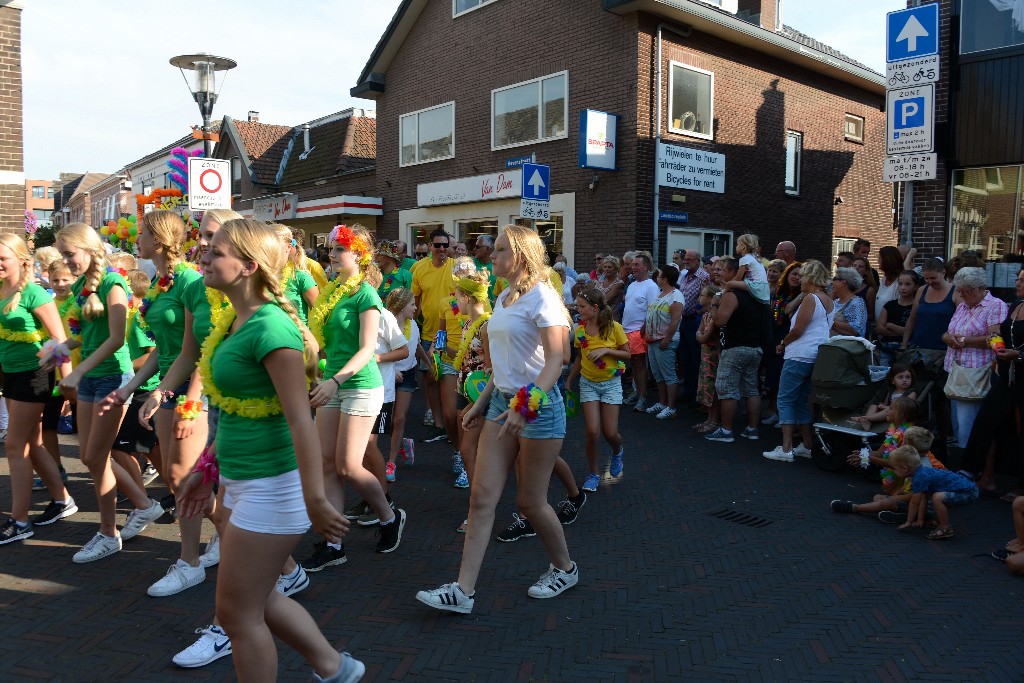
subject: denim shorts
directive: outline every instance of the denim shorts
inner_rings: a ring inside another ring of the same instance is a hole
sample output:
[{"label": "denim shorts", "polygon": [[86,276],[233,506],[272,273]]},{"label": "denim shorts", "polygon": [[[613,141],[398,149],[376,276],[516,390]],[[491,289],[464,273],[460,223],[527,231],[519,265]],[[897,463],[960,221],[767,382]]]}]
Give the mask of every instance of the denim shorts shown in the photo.
[{"label": "denim shorts", "polygon": [[[110,393],[128,383],[133,378],[134,373],[128,372],[121,375],[116,375],[101,377],[82,377],[78,387],[78,402],[99,403]],[[125,398],[125,405],[132,403],[132,395]]]},{"label": "denim shorts", "polygon": [[[430,349],[434,339],[426,340],[420,340],[420,346],[429,359]],[[418,364],[419,370],[426,373],[431,371],[430,365],[421,360]]]},{"label": "denim shorts", "polygon": [[[547,393],[548,402],[540,409],[537,419],[532,423],[526,423],[519,437],[530,439],[563,439],[565,435],[566,425],[565,405],[561,395],[556,387]],[[498,421],[497,417],[508,410],[508,403],[515,394],[507,394],[494,388],[489,404],[486,419],[501,425],[504,421]]]},{"label": "denim shorts", "polygon": [[217,432],[219,425],[220,410],[217,406],[210,405],[208,409],[208,434],[205,446],[208,449],[215,441]]},{"label": "denim shorts", "polygon": [[676,351],[679,344],[678,340],[670,341],[668,349],[663,351],[660,347],[661,341],[648,342],[648,359],[652,375],[657,383],[677,384]]},{"label": "denim shorts", "polygon": [[979,489],[976,487],[968,491],[952,492],[943,492],[945,497],[945,504],[950,507],[963,505],[975,502],[979,499]]},{"label": "denim shorts", "polygon": [[720,399],[733,400],[750,397],[759,396],[758,375],[762,354],[761,348],[738,346],[738,347],[723,349],[720,353],[715,385],[716,391]]},{"label": "denim shorts", "polygon": [[442,376],[457,376],[458,372],[453,366],[452,362],[448,361],[444,355],[442,355],[441,370]]},{"label": "denim shorts", "polygon": [[623,395],[621,378],[617,376],[603,382],[595,382],[580,376],[580,403],[597,402],[613,405],[622,405]]},{"label": "denim shorts", "polygon": [[403,381],[399,383],[396,383],[396,392],[414,393],[418,388],[418,384],[415,373],[417,367],[414,367],[404,371],[401,371],[403,376]]},{"label": "denim shorts", "polygon": [[384,403],[384,388],[382,386],[368,389],[343,389],[339,388],[323,408],[329,409],[337,409],[349,415],[377,418]]}]

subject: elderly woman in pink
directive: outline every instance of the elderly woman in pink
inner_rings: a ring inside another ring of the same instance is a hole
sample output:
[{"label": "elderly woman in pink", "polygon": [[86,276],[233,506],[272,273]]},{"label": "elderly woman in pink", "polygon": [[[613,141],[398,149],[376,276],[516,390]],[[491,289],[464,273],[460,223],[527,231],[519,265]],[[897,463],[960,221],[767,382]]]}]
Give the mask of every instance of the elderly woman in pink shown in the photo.
[{"label": "elderly woman in pink", "polygon": [[[987,289],[987,278],[984,268],[968,267],[958,270],[952,283],[961,299],[942,339],[947,348],[943,369],[949,372],[954,362],[966,368],[979,368],[991,364],[995,357],[989,346],[989,334],[991,329],[996,329],[1007,315],[1008,308],[1004,302],[994,297]],[[966,447],[974,420],[980,410],[981,400],[974,401],[951,400],[951,416],[958,445],[962,448]]]}]

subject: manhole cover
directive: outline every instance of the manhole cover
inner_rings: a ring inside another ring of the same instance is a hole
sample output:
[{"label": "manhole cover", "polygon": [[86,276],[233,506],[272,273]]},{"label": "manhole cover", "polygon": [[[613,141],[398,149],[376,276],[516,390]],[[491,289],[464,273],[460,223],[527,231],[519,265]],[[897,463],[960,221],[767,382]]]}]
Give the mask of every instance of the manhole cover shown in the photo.
[{"label": "manhole cover", "polygon": [[771,520],[727,507],[724,507],[717,510],[706,513],[710,516],[729,522],[755,528],[762,528],[772,524]]}]

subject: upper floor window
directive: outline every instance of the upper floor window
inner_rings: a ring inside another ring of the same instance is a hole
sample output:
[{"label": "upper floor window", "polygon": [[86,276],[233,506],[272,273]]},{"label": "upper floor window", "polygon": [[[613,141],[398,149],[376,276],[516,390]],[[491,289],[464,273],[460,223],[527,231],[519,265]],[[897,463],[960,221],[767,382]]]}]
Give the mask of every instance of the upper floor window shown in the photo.
[{"label": "upper floor window", "polygon": [[445,104],[400,116],[400,165],[405,166],[455,157],[454,132],[455,110],[454,101]]},{"label": "upper floor window", "polygon": [[800,195],[800,182],[802,151],[802,133],[787,130],[786,145],[785,172],[785,193],[791,195]]},{"label": "upper floor window", "polygon": [[54,198],[54,194],[55,190],[53,186],[51,186],[47,188],[47,198]]},{"label": "upper floor window", "polygon": [[32,194],[32,198],[45,198],[45,186],[32,186],[31,190]]},{"label": "upper floor window", "polygon": [[242,194],[242,164],[239,157],[231,157],[232,183],[232,195],[237,196]]},{"label": "upper floor window", "polygon": [[567,137],[568,104],[567,97],[567,84],[568,72],[562,72],[492,91],[492,149],[511,147]]},{"label": "upper floor window", "polygon": [[670,131],[681,134],[711,140],[713,136],[713,117],[714,75],[707,71],[672,61],[670,65],[669,106]]},{"label": "upper floor window", "polygon": [[961,18],[960,53],[964,54],[1015,46],[1024,45],[1024,13],[1019,12],[1020,4],[1017,0],[962,0],[960,20]]},{"label": "upper floor window", "polygon": [[453,18],[476,9],[480,7],[498,1],[496,0],[453,0]]},{"label": "upper floor window", "polygon": [[844,124],[844,139],[857,142],[863,142],[864,118],[850,114],[846,114]]}]

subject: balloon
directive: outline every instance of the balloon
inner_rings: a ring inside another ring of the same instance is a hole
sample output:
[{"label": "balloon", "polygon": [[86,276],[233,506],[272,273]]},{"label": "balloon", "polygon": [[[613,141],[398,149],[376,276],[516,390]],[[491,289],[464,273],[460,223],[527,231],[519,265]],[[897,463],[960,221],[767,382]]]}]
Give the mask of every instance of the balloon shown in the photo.
[{"label": "balloon", "polygon": [[319,364],[318,362],[318,367],[321,372],[325,372],[327,364],[326,359],[320,359]]},{"label": "balloon", "polygon": [[107,236],[109,232],[109,228],[106,226],[102,226],[99,231],[101,235],[106,236]]},{"label": "balloon", "polygon": [[134,225],[133,225],[128,229],[129,235],[129,236],[133,238],[137,236],[137,234],[138,228]]},{"label": "balloon", "polygon": [[106,225],[109,227],[113,227],[115,226],[115,222],[111,219],[110,221],[109,219]]},{"label": "balloon", "polygon": [[137,216],[133,214],[129,216],[127,220],[131,223],[137,223]]}]

